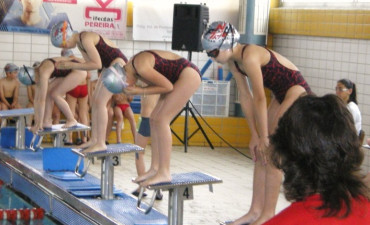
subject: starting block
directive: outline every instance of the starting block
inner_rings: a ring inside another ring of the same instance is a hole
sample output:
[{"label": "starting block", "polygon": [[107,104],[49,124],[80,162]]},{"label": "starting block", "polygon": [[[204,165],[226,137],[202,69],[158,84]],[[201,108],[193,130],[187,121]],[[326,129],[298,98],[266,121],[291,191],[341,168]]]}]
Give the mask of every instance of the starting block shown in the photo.
[{"label": "starting block", "polygon": [[34,108],[26,108],[24,109],[3,110],[0,111],[0,118],[2,119],[11,118],[9,117],[16,119],[16,134],[15,149],[24,150],[25,148],[25,126],[26,116],[33,115],[34,113]]},{"label": "starting block", "polygon": [[[102,199],[108,199],[110,200],[114,198],[113,188],[114,184],[114,163],[115,159],[114,158],[119,156],[124,153],[135,152],[143,151],[144,149],[139,146],[132,144],[112,144],[107,146],[107,150],[98,151],[94,152],[89,152],[85,154],[81,152],[81,149],[72,149],[72,151],[79,156],[75,169],[75,174],[80,177],[84,177],[86,174],[91,160],[95,157],[102,160],[101,167],[101,195]],[[80,165],[83,159],[88,159],[83,169],[80,173]]]},{"label": "starting block", "polygon": [[217,183],[222,183],[222,180],[216,177],[200,172],[190,172],[188,173],[172,174],[172,182],[166,182],[148,186],[147,189],[154,190],[149,206],[145,209],[141,207],[141,203],[143,195],[144,189],[142,186],[140,189],[140,193],[138,198],[137,207],[142,213],[148,214],[151,210],[153,206],[156,194],[161,188],[163,192],[169,190],[168,215],[168,225],[183,225],[183,201],[193,199],[193,185],[203,185],[208,184],[210,192],[213,192],[213,188],[212,184]]},{"label": "starting block", "polygon": [[[66,134],[72,132],[87,131],[91,129],[90,127],[83,124],[78,123],[77,125],[67,128],[63,128],[64,124],[60,124],[52,125],[52,127],[48,129],[45,129],[38,131],[37,135],[34,135],[31,141],[30,149],[34,151],[39,148],[42,142],[43,136],[49,134],[54,135],[53,146],[54,147],[63,147],[64,145],[63,140],[66,136]],[[35,146],[35,141],[37,136],[41,136],[38,142]]]}]

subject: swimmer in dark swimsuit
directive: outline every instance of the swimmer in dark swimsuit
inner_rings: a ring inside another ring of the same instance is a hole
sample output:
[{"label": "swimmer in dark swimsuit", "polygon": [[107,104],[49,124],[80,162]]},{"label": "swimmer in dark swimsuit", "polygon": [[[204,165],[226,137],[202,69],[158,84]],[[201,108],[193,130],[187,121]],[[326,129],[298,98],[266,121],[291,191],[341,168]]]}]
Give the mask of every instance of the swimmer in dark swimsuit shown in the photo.
[{"label": "swimmer in dark swimsuit", "polygon": [[[247,45],[238,44],[238,41],[240,36],[234,26],[229,23],[221,21],[218,21],[211,24],[205,31],[202,37],[202,45],[208,56],[212,58],[219,63],[227,63],[235,79],[240,95],[240,101],[251,131],[251,139],[249,145],[255,165],[253,192],[253,200],[249,212],[230,224],[261,224],[267,221],[274,215],[282,177],[281,171],[272,166],[267,160],[267,156],[266,151],[269,145],[269,135],[273,133],[277,125],[279,119],[284,113],[300,96],[313,93],[298,69],[293,63],[283,56],[267,48],[251,44]],[[264,88],[269,89],[274,95],[268,108]]]},{"label": "swimmer in dark swimsuit", "polygon": [[54,66],[61,61],[72,61],[72,59],[61,57],[56,57],[43,60],[39,66],[34,68],[36,86],[35,87],[34,105],[39,107],[34,107],[35,111],[35,123],[31,130],[34,133],[44,128],[50,128],[52,125],[52,113],[54,102],[60,110],[65,115],[66,119],[65,127],[71,127],[77,124],[74,115],[64,97],[67,92],[73,89],[86,78],[87,74],[86,71],[72,69],[68,70],[58,69]]},{"label": "swimmer in dark swimsuit", "polygon": [[[127,59],[121,51],[114,44],[111,40],[105,38],[94,32],[80,32],[82,33],[73,32],[70,25],[67,21],[62,21],[54,26],[51,31],[51,42],[57,47],[70,49],[76,47],[79,49],[84,59],[84,62],[60,62],[55,65],[59,69],[76,69],[89,71],[108,68],[117,63],[121,66],[125,66]],[[89,141],[79,146],[79,147],[84,149],[83,153],[98,151],[107,149],[105,141],[107,124],[108,122],[108,114],[106,106],[113,94],[104,86],[101,79],[99,79],[96,85],[96,89],[92,94],[91,105],[92,109],[91,114],[92,127],[91,132],[91,137]]]},{"label": "swimmer in dark swimsuit", "polygon": [[[124,68],[126,72],[126,82],[130,85],[124,89],[125,94],[134,95],[141,95],[144,97],[150,94],[160,94],[159,100],[150,116],[150,128],[152,152],[152,160],[151,166],[147,172],[142,175],[137,177],[134,181],[145,187],[155,183],[171,181],[170,168],[170,157],[172,146],[172,137],[170,127],[170,122],[180,111],[199,86],[201,81],[200,73],[197,67],[189,61],[178,55],[168,51],[153,50],[141,52],[135,55]],[[144,87],[134,86],[138,79],[149,86]]]}]

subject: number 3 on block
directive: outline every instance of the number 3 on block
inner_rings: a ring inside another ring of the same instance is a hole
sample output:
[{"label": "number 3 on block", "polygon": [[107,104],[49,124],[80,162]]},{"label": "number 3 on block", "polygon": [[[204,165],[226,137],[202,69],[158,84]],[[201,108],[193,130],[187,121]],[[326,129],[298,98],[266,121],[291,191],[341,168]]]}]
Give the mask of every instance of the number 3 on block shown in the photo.
[{"label": "number 3 on block", "polygon": [[112,157],[112,162],[113,166],[119,166],[121,163],[120,156],[118,155],[116,155]]}]

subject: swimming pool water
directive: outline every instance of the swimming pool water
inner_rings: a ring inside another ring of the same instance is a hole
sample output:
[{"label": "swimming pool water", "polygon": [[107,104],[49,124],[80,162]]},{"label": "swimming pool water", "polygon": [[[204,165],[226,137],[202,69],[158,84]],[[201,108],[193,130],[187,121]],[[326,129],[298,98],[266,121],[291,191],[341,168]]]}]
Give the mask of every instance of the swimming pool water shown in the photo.
[{"label": "swimming pool water", "polygon": [[[2,184],[2,182],[0,179],[0,209],[2,210],[13,209],[25,209],[40,208],[30,203],[24,198],[6,186]],[[43,219],[25,221],[23,220],[10,221],[2,220],[0,218],[0,224],[3,225],[13,224],[22,225],[57,225],[61,224],[53,220],[46,216],[44,216]]]}]

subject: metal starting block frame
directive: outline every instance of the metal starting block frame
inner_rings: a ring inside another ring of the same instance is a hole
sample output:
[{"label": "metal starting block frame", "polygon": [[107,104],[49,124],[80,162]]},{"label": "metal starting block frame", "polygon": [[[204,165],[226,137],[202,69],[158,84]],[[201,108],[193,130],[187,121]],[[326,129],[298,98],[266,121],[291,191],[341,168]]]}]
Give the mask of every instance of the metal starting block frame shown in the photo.
[{"label": "metal starting block frame", "polygon": [[[63,147],[64,145],[63,141],[64,137],[63,136],[71,132],[87,131],[91,129],[90,127],[83,124],[78,123],[77,125],[68,128],[64,128],[62,127],[66,124],[59,124],[51,125],[53,126],[49,129],[44,129],[37,132],[37,134],[34,134],[32,140],[31,139],[30,149],[34,151],[39,148],[42,142],[44,135],[50,134],[55,136],[53,142],[53,146],[56,147]],[[37,135],[40,136],[38,143],[34,143],[36,139]]]},{"label": "metal starting block frame", "polygon": [[140,193],[138,198],[137,207],[142,213],[148,214],[151,210],[153,206],[156,194],[161,188],[163,192],[169,190],[168,215],[168,225],[183,225],[183,204],[184,200],[193,200],[193,185],[204,185],[208,184],[210,192],[213,192],[213,188],[212,184],[217,183],[222,183],[222,180],[216,177],[200,172],[190,172],[186,173],[172,174],[172,181],[148,186],[147,189],[154,190],[149,206],[145,209],[141,207],[141,203],[144,191],[144,187],[140,187]]},{"label": "metal starting block frame", "polygon": [[[114,185],[114,157],[117,157],[124,153],[137,152],[144,151],[144,149],[137,145],[131,144],[109,144],[107,150],[98,151],[94,152],[89,152],[85,154],[79,149],[72,149],[72,151],[79,156],[75,169],[75,173],[78,177],[82,177],[86,175],[91,160],[95,157],[102,160],[101,167],[101,195],[102,199],[106,199],[110,200],[114,199],[113,187]],[[83,159],[87,159],[87,162],[83,168],[82,172],[79,171],[80,165]]]},{"label": "metal starting block frame", "polygon": [[25,130],[26,116],[33,115],[34,113],[34,108],[27,108],[23,109],[19,109],[5,110],[0,111],[0,117],[1,119],[12,118],[16,119],[16,130],[15,145],[15,149],[24,150],[25,148]]}]

